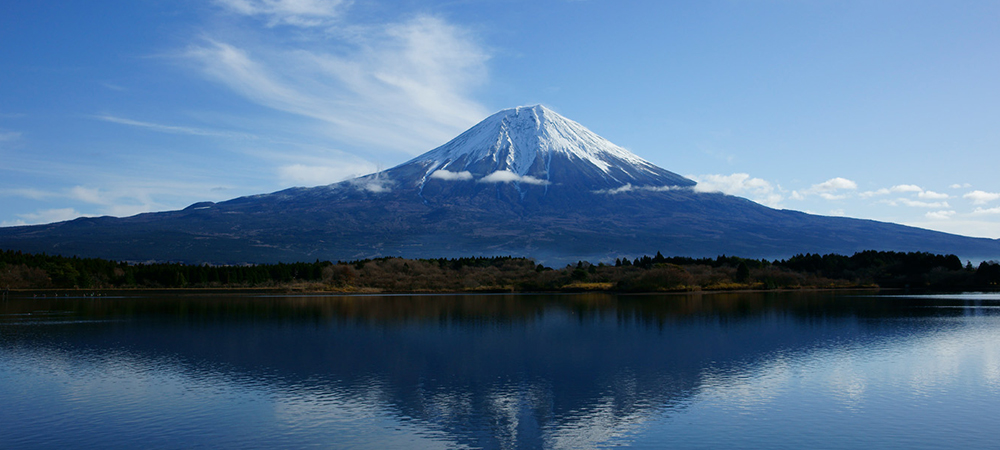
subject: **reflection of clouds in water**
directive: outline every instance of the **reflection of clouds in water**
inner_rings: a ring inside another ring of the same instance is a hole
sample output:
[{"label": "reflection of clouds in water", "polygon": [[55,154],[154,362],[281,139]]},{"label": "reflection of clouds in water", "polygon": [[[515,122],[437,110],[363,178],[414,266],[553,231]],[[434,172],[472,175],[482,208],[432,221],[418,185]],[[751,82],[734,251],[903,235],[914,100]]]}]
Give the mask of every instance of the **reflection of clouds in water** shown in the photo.
[{"label": "reflection of clouds in water", "polygon": [[[475,400],[471,393],[450,393],[427,391],[421,393],[422,414],[418,417],[408,416],[393,403],[381,382],[370,380],[363,388],[342,389],[336,386],[326,386],[321,389],[299,389],[307,386],[297,386],[293,390],[274,393],[272,397],[275,419],[288,431],[314,433],[336,431],[335,435],[349,442],[364,442],[363,447],[378,448],[470,448],[463,441],[462,431],[454,428],[456,423],[464,423],[468,428],[465,432],[475,434],[475,420],[484,420],[489,425],[488,434],[479,444],[493,440],[499,448],[539,447],[558,449],[587,449],[627,443],[628,436],[640,430],[649,419],[660,416],[662,411],[656,408],[636,408],[613,393],[597,399],[586,408],[569,412],[563,417],[551,417],[551,393],[540,385],[497,383],[485,397],[485,408],[481,411],[475,411]],[[542,425],[539,420],[552,419]]]},{"label": "reflection of clouds in water", "polygon": [[182,373],[176,360],[148,358],[121,350],[106,353],[90,352],[69,352],[54,348],[32,348],[9,351],[5,350],[0,359],[0,366],[18,369],[18,377],[5,378],[12,383],[19,379],[28,379],[47,388],[37,390],[46,394],[50,402],[72,404],[76,408],[95,408],[103,413],[109,413],[143,407],[158,403],[168,403],[173,396],[187,393],[222,389],[213,377],[207,376],[192,378]]},{"label": "reflection of clouds in water", "polygon": [[[388,391],[391,387],[371,378],[362,386],[338,387],[337,383],[319,388],[300,385],[273,394],[275,419],[288,429],[297,432],[316,433],[336,429],[336,435],[353,442],[365,442],[364,446],[374,448],[469,448],[464,441],[472,437],[471,446],[484,445],[502,448],[539,447],[558,449],[584,449],[626,444],[632,434],[639,432],[650,419],[662,417],[667,405],[650,406],[641,392],[636,391],[636,381],[616,379],[606,394],[585,407],[555,417],[552,411],[552,391],[541,382],[531,383],[498,381],[484,396],[479,408],[474,393],[461,391],[447,392],[429,389],[417,391],[420,408],[415,416],[401,409]],[[486,424],[485,429],[477,429],[477,421]],[[621,387],[631,385],[633,394]]]},{"label": "reflection of clouds in water", "polygon": [[228,381],[219,371],[205,370],[192,375],[187,366],[171,358],[152,358],[122,350],[107,353],[36,347],[20,348],[5,347],[0,350],[0,407],[10,420],[16,416],[18,425],[1,434],[0,442],[13,447],[61,447],[96,448],[107,447],[111,442],[125,448],[177,446],[189,433],[198,435],[201,444],[210,447],[241,442],[237,436],[229,436],[228,442],[219,430],[221,420],[212,413],[224,411],[226,423],[252,424],[260,412],[250,404],[261,405],[266,393],[249,391]]},{"label": "reflection of clouds in water", "polygon": [[465,392],[449,392],[438,390],[427,395],[427,399],[424,410],[427,415],[427,419],[436,422],[449,422],[456,421],[474,414],[474,407],[471,393]]},{"label": "reflection of clouds in water", "polygon": [[491,416],[490,421],[495,429],[494,436],[500,443],[502,448],[511,448],[517,445],[518,439],[518,430],[522,416],[529,415],[524,410],[530,407],[532,398],[527,393],[516,390],[504,390],[488,394],[488,411]]},{"label": "reflection of clouds in water", "polygon": [[855,412],[862,410],[871,397],[912,397],[915,403],[950,395],[953,390],[969,395],[969,386],[984,386],[1000,395],[1000,330],[996,318],[984,318],[970,323],[955,320],[946,326],[920,333],[895,336],[878,336],[874,339],[821,348],[788,357],[775,357],[724,370],[706,371],[694,404],[704,407],[753,411],[784,406],[783,393],[790,392],[814,396],[818,399],[834,399],[834,404],[817,403],[838,409],[836,405]]},{"label": "reflection of clouds in water", "polygon": [[360,448],[461,449],[470,447],[454,441],[448,433],[436,429],[436,424],[403,415],[386,400],[389,396],[385,391],[385,386],[379,381],[372,379],[359,391],[347,391],[334,386],[324,386],[318,390],[315,386],[300,385],[275,393],[273,400],[275,421],[288,433],[298,436],[309,436],[326,446],[337,446],[342,445]]},{"label": "reflection of clouds in water", "polygon": [[[31,433],[22,443],[46,447],[69,442],[86,447],[110,441],[95,437],[110,428],[116,430],[114,441],[126,447],[133,447],[184,442],[186,434],[195,436],[199,445],[229,447],[276,447],[301,445],[311,441],[315,445],[341,443],[368,448],[459,449],[469,447],[455,442],[448,433],[435,429],[434,425],[400,416],[387,399],[385,386],[374,381],[364,389],[348,391],[329,385],[300,384],[277,388],[259,380],[229,372],[221,367],[194,366],[169,357],[149,358],[123,351],[108,353],[65,352],[57,349],[34,348],[29,350],[4,348],[0,356],[0,407],[22,419],[39,416],[31,421],[41,427],[61,430],[48,436]],[[21,443],[15,436],[6,443]],[[90,411],[85,417],[74,411]]]},{"label": "reflection of clouds in water", "polygon": [[793,368],[782,354],[776,353],[769,359],[764,359],[751,364],[720,369],[714,368],[704,371],[698,400],[709,402],[723,408],[745,411],[770,403],[784,391],[794,376]]},{"label": "reflection of clouds in water", "polygon": [[999,388],[998,379],[1000,372],[1000,331],[994,318],[975,318],[967,325],[959,324],[910,341],[907,347],[909,358],[898,358],[887,369],[893,374],[898,371],[906,371],[902,375],[908,374],[909,386],[916,392],[931,394],[947,389],[957,381],[975,383],[988,387],[996,392]]},{"label": "reflection of clouds in water", "polygon": [[[477,447],[592,448],[645,443],[651,434],[723,448],[731,429],[764,441],[791,428],[805,444],[815,426],[863,437],[899,424],[910,425],[914,412],[925,436],[939,406],[952,407],[951,415],[976,424],[975,412],[956,411],[967,404],[971,411],[1000,392],[1000,318],[993,316],[933,316],[924,313],[885,319],[770,316],[729,319],[722,339],[715,320],[633,322],[601,310],[578,321],[557,309],[544,315],[524,314],[502,326],[451,321],[447,327],[418,321],[375,323],[288,321],[272,324],[263,319],[253,325],[255,340],[247,341],[241,327],[205,325],[150,330],[139,321],[129,333],[117,333],[125,327],[101,327],[100,339],[74,334],[72,344],[47,344],[25,351],[0,346],[0,381],[14,368],[27,369],[74,409],[100,411],[75,428],[107,431],[103,422],[130,420],[143,428],[154,422],[210,434],[213,444],[251,443],[257,446],[352,445],[363,447],[448,448]],[[218,416],[214,425],[240,424],[247,432],[220,431],[196,421]],[[16,386],[0,384],[0,406]],[[413,301],[389,305],[413,308]],[[226,309],[221,317],[239,316]]]},{"label": "reflection of clouds in water", "polygon": [[655,410],[636,409],[624,414],[617,410],[616,405],[618,403],[614,397],[605,397],[598,400],[590,407],[585,410],[575,411],[545,430],[545,447],[557,449],[587,449],[608,446],[618,446],[627,444],[629,435],[639,431],[646,422],[657,415]]},{"label": "reflection of clouds in water", "polygon": [[853,353],[849,352],[837,358],[828,372],[826,384],[831,396],[850,410],[861,410],[865,398],[867,383],[866,376],[858,371],[856,366],[858,362]]},{"label": "reflection of clouds in water", "polygon": [[[585,449],[629,445],[635,436],[648,428],[649,423],[671,416],[675,409],[683,408],[683,399],[687,398],[684,381],[667,374],[642,382],[632,370],[622,370],[617,372],[602,396],[592,399],[587,406],[566,413],[546,425],[543,438],[546,448],[563,449]],[[653,386],[658,387],[661,393],[648,391]],[[661,395],[668,391],[671,395]]]}]

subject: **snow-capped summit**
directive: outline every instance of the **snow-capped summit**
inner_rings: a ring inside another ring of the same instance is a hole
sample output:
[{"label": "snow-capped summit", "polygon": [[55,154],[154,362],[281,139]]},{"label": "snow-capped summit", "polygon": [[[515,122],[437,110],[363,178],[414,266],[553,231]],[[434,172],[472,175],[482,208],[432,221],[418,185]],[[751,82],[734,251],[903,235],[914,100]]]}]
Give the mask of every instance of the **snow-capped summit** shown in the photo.
[{"label": "snow-capped summit", "polygon": [[418,177],[417,183],[421,185],[432,179],[456,181],[509,182],[533,185],[565,185],[592,190],[613,189],[629,186],[657,188],[695,185],[692,181],[656,166],[542,105],[509,108],[495,113],[447,143],[395,168],[390,171]]},{"label": "snow-capped summit", "polygon": [[1000,240],[963,237],[887,223],[772,209],[738,197],[689,189],[693,182],[656,166],[542,106],[501,110],[446,144],[392,169],[326,186],[299,188],[217,202],[199,202],[183,210],[141,214],[128,218],[95,217],[44,225],[0,228],[0,248],[129,261],[171,261],[222,264],[360,259],[387,256],[418,258],[463,257],[473,255],[518,255],[536,258],[548,264],[606,261],[661,251],[665,254],[705,257],[728,254],[767,259],[782,258],[801,253],[851,253],[863,250],[917,251],[946,254],[955,253],[971,259],[988,260],[1000,256]]}]

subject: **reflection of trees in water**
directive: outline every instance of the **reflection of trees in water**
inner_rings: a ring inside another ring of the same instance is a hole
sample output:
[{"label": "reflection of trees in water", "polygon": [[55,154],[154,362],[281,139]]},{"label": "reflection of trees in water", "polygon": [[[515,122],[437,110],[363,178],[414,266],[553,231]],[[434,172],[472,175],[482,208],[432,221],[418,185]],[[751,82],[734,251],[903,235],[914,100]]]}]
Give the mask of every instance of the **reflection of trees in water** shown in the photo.
[{"label": "reflection of trees in water", "polygon": [[114,322],[57,326],[43,335],[29,327],[7,327],[2,345],[54,346],[112,353],[124,348],[143,359],[170,359],[192,374],[224,367],[234,382],[264,383],[289,394],[345,392],[363,396],[375,387],[378,399],[399,415],[443,431],[460,443],[478,447],[587,446],[630,430],[649,417],[683,405],[698,391],[706,372],[750,370],[776,353],[806,352],[833,337],[842,342],[867,333],[891,334],[897,331],[863,319],[905,314],[942,314],[942,310],[898,310],[898,300],[851,298],[825,293],[795,294],[731,294],[617,296],[600,294],[517,296],[491,295],[360,297],[159,297],[124,299],[49,299],[42,301],[12,301],[0,306],[5,315],[42,310],[73,312],[72,318],[115,319]]},{"label": "reflection of trees in water", "polygon": [[[592,316],[623,315],[648,323],[688,320],[704,317],[729,320],[775,313],[804,317],[878,317],[901,314],[900,306],[917,306],[928,304],[934,300],[896,299],[845,295],[841,293],[817,291],[813,292],[751,292],[621,295],[597,293],[558,295],[506,295],[502,294],[468,295],[324,296],[248,296],[236,294],[201,295],[142,295],[130,298],[54,298],[18,299],[0,305],[0,312],[14,313],[47,310],[69,311],[90,318],[168,317],[220,321],[244,321],[249,319],[266,321],[299,320],[386,324],[408,322],[476,323],[529,322],[552,310],[570,311],[581,319]],[[909,309],[906,314],[929,313],[918,309]]]}]

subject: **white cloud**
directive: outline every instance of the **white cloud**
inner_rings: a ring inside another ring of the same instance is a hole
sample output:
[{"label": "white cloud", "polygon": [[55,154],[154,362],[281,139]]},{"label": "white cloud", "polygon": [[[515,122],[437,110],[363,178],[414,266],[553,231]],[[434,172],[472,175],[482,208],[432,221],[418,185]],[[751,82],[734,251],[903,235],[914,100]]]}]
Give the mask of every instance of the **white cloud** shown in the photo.
[{"label": "white cloud", "polygon": [[[783,197],[770,182],[759,178],[753,178],[747,173],[736,173],[729,175],[688,175],[687,177],[697,182],[694,188],[695,192],[719,192],[730,195],[741,195],[763,204],[774,207],[778,207]],[[793,198],[798,194],[793,192]]]},{"label": "white cloud", "polygon": [[348,181],[353,185],[359,189],[374,193],[390,192],[395,184],[395,182],[388,178],[381,172],[376,172],[376,173],[362,177],[356,178]]},{"label": "white cloud", "polygon": [[591,191],[596,194],[611,194],[611,195],[634,191],[641,191],[662,192],[680,189],[689,189],[685,187],[669,186],[634,186],[630,183],[626,183],[626,184],[617,188]]},{"label": "white cloud", "polygon": [[507,170],[503,170],[494,172],[480,179],[479,182],[490,183],[499,183],[514,182],[538,185],[544,185],[551,184],[546,180],[542,180],[529,175],[522,176]]},{"label": "white cloud", "polygon": [[129,91],[129,89],[123,86],[117,85],[117,84],[105,82],[100,84],[107,89],[114,91],[121,92],[125,92]]},{"label": "white cloud", "polygon": [[1000,214],[1000,207],[987,208],[983,208],[979,207],[981,208],[976,208],[973,212],[973,214],[981,215],[992,214]]},{"label": "white cloud", "polygon": [[950,188],[955,189],[970,188],[973,186],[969,183],[964,183],[960,184],[956,183],[951,185]]},{"label": "white cloud", "polygon": [[150,200],[139,204],[131,204],[125,203],[108,205],[103,209],[103,214],[116,217],[126,217],[133,216],[138,214],[162,210],[162,207],[154,206]]},{"label": "white cloud", "polygon": [[904,198],[899,198],[895,200],[887,201],[885,202],[895,207],[901,205],[905,206],[924,208],[946,208],[950,207],[948,202],[927,202],[915,200]]},{"label": "white cloud", "polygon": [[211,40],[191,47],[184,56],[197,64],[206,76],[226,86],[251,101],[273,109],[322,121],[332,134],[351,143],[413,153],[421,153],[444,142],[487,115],[488,111],[470,97],[471,91],[486,81],[488,56],[469,31],[436,17],[423,15],[401,23],[351,27],[352,36],[337,40],[335,33],[312,38],[307,36],[286,46],[240,44]]},{"label": "white cloud", "polygon": [[922,199],[931,200],[939,200],[951,198],[948,194],[933,192],[935,191],[922,191],[918,193],[918,197]]},{"label": "white cloud", "polygon": [[142,128],[163,133],[221,137],[252,139],[256,139],[258,137],[242,133],[236,133],[224,131],[210,130],[190,127],[167,125],[153,123],[140,121],[108,115],[98,115],[93,118],[108,122]]},{"label": "white cloud", "polygon": [[[154,180],[145,175],[140,178],[118,177],[106,174],[102,185],[82,185],[46,190],[28,188],[0,190],[0,196],[22,197],[50,205],[48,209],[32,213],[8,212],[8,216],[3,219],[3,226],[44,223],[82,216],[108,215],[121,217],[147,212],[181,208],[196,201],[210,200],[217,201],[232,197],[231,188],[219,188],[219,180],[212,180],[211,184],[187,182]],[[239,193],[256,193],[243,190]]]},{"label": "white cloud", "polygon": [[950,210],[943,210],[939,211],[927,212],[925,215],[926,218],[937,220],[945,220],[949,219],[956,214],[956,211]]},{"label": "white cloud", "polygon": [[452,172],[444,169],[440,169],[430,174],[429,178],[433,179],[437,179],[449,181],[467,181],[473,179],[473,175],[468,171]]},{"label": "white cloud", "polygon": [[963,198],[971,199],[974,204],[978,205],[987,203],[995,200],[1000,199],[1000,193],[994,193],[986,192],[979,190],[974,191],[970,192],[963,195]]},{"label": "white cloud", "polygon": [[834,194],[827,192],[822,192],[818,194],[818,195],[824,199],[833,201],[834,200],[842,200],[848,198],[848,194]]},{"label": "white cloud", "polygon": [[859,198],[871,198],[871,197],[887,195],[891,193],[915,193],[918,198],[926,200],[942,200],[950,198],[950,195],[931,191],[926,191],[922,188],[916,185],[908,184],[903,184],[901,185],[896,185],[890,188],[883,188],[876,190],[863,192],[859,194]]},{"label": "white cloud", "polygon": [[962,235],[967,236],[984,237],[996,239],[1000,237],[1000,227],[996,221],[992,220],[979,220],[962,218],[961,215],[957,214],[948,220],[942,220],[908,221],[900,222],[907,225]]},{"label": "white cloud", "polygon": [[347,3],[342,0],[216,0],[217,3],[233,12],[249,16],[260,16],[266,18],[269,26],[273,26],[283,24],[304,27],[309,27],[325,25],[340,15],[342,7]]},{"label": "white cloud", "polygon": [[[792,191],[791,198],[795,200],[804,200],[811,195],[816,195],[826,200],[842,200],[848,198],[851,194],[843,191],[852,191],[857,189],[857,185],[854,181],[840,177],[836,177],[823,182],[813,185],[809,188],[801,191]],[[875,194],[871,192],[859,194],[863,197],[868,197]]]},{"label": "white cloud", "polygon": [[74,219],[84,215],[72,208],[60,208],[58,209],[53,209],[41,210],[34,213],[18,214],[25,222],[21,224],[37,224],[59,222]]},{"label": "white cloud", "polygon": [[869,198],[877,196],[887,195],[891,193],[890,189],[883,188],[873,191],[866,191],[859,194],[859,197],[864,198]]},{"label": "white cloud", "polygon": [[600,190],[593,191],[594,193],[599,194],[611,194],[611,195],[623,193],[628,192],[635,190],[635,187],[629,183],[626,184],[617,188]]},{"label": "white cloud", "polygon": [[837,177],[812,186],[810,191],[815,193],[826,192],[830,192],[840,190],[853,190],[857,189],[857,184],[853,181],[841,177]]},{"label": "white cloud", "polygon": [[89,188],[81,186],[75,186],[69,190],[69,196],[74,199],[88,203],[103,205],[110,203],[108,199],[101,195],[100,191],[96,188]]},{"label": "white cloud", "polygon": [[11,196],[28,198],[34,200],[41,200],[53,197],[61,196],[56,193],[33,188],[18,188],[16,189],[0,189],[0,196]]},{"label": "white cloud", "polygon": [[83,186],[75,186],[68,190],[67,198],[86,203],[100,206],[100,214],[120,217],[131,216],[137,214],[162,209],[163,205],[153,200],[153,196],[148,188],[135,186],[127,186],[109,191]]},{"label": "white cloud", "polygon": [[298,185],[314,186],[331,184],[372,172],[375,167],[365,163],[357,163],[349,164],[341,163],[334,165],[318,165],[296,164],[285,165],[278,168],[278,174],[283,182]]},{"label": "white cloud", "polygon": [[507,170],[503,170],[494,172],[480,179],[481,182],[491,183],[520,181],[520,176],[513,172]]}]

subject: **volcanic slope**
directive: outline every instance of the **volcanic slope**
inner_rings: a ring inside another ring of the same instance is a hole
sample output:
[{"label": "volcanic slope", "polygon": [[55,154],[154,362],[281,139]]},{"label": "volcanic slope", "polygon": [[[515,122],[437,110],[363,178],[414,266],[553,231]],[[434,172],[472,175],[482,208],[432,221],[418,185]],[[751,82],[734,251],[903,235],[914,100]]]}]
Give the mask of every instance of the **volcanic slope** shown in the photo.
[{"label": "volcanic slope", "polygon": [[759,258],[781,258],[800,253],[853,253],[864,249],[953,253],[968,260],[1000,258],[999,240],[965,237],[893,224],[772,209],[739,197],[693,191],[693,181],[656,166],[542,106],[511,108],[494,114],[442,146],[385,171],[326,186],[290,189],[217,203],[200,202],[182,210],[145,214],[124,218],[82,218],[66,222],[0,229],[0,248],[131,261],[166,261],[231,264],[324,259],[347,260],[384,256],[421,258],[484,255],[529,256],[551,265],[586,260],[594,262],[661,252],[668,255],[711,256],[725,254]]}]

